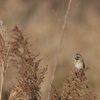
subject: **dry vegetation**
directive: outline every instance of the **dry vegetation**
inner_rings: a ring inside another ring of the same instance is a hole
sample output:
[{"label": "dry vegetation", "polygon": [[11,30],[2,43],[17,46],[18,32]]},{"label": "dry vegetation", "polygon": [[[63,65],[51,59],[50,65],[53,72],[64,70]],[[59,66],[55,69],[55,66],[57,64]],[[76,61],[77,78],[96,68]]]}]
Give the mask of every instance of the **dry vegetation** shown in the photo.
[{"label": "dry vegetation", "polygon": [[[69,0],[42,0],[44,1],[38,0],[0,0],[0,18],[2,18],[6,24],[8,29],[12,29],[12,26],[15,25],[22,28],[26,35],[17,28],[15,28],[11,31],[11,35],[3,24],[3,23],[0,19],[0,77],[0,98],[5,97],[1,100],[8,100],[8,96],[10,100],[17,98],[18,99],[29,99],[34,98],[38,99],[47,100],[47,95],[51,77],[55,61],[58,43],[60,38],[59,38],[63,21],[66,11],[67,5]],[[68,19],[67,28],[65,27],[64,33],[63,42],[61,46],[61,50],[59,59],[59,63],[57,67],[55,76],[54,81],[52,85],[52,89],[51,93],[52,99],[62,99],[67,97],[71,99],[75,94],[75,97],[80,96],[79,98],[82,99],[86,97],[90,98],[95,99],[95,95],[90,93],[94,90],[97,95],[98,93],[97,100],[100,100],[100,74],[99,76],[100,70],[100,42],[100,21],[99,23],[100,15],[100,0],[71,0],[73,1]],[[85,61],[86,66],[91,67],[91,70],[88,71],[87,75],[87,85],[83,75],[84,82],[79,81],[80,79],[76,75],[77,71],[72,71],[71,77],[68,74],[70,73],[71,67],[74,67],[72,62],[73,56],[77,52],[81,53]],[[78,83],[78,88],[82,86],[80,90],[71,91],[74,87],[73,86],[76,81],[80,82],[80,86]],[[62,85],[63,79],[67,75],[65,81],[64,86]],[[72,88],[69,88],[69,82],[68,84],[67,80],[70,82],[74,82],[70,86]],[[42,68],[40,62],[43,66],[48,65],[48,72],[46,67]],[[71,89],[70,91],[71,94],[68,93],[67,89]],[[41,63],[42,57],[45,59]],[[72,81],[72,76],[76,79]],[[32,98],[30,94],[34,92],[36,94],[32,94]],[[27,37],[30,37],[28,41],[27,42]],[[83,94],[85,90],[87,94]],[[14,79],[12,74],[16,77]],[[87,86],[88,83],[90,90]],[[17,74],[14,74],[15,70]],[[33,72],[35,74],[29,74]],[[41,55],[38,54],[40,51]],[[36,81],[32,81],[32,79]],[[32,44],[32,46],[29,45]],[[10,80],[9,78],[10,75]],[[44,83],[43,81],[44,78]],[[17,84],[16,82],[17,79]]]},{"label": "dry vegetation", "polygon": [[[39,68],[40,65],[39,65],[42,59],[38,59],[39,54],[35,55],[33,53],[31,50],[31,47],[28,42],[26,38],[24,37],[22,32],[16,27],[12,30],[9,41],[8,43],[7,36],[8,38],[7,33],[6,27],[3,24],[2,20],[0,20],[0,59],[0,67],[1,65],[0,73],[1,77],[0,78],[1,85],[0,86],[0,100],[2,97],[3,85],[5,81],[6,73],[7,69],[10,67],[15,67],[18,74],[17,79],[18,82],[15,84],[10,93],[9,100],[41,100],[42,95],[43,95],[41,91],[41,83],[42,83],[44,78],[47,71],[47,67],[46,67],[42,69]],[[86,78],[85,73],[86,72],[88,68],[86,68],[86,69],[78,71],[73,70],[71,75],[68,78],[68,75],[65,79],[65,82],[63,90],[60,95],[57,92],[54,86],[52,85],[51,99],[49,100],[95,100],[96,96],[93,94],[91,92],[88,87],[88,86],[85,82]]]},{"label": "dry vegetation", "polygon": [[44,77],[45,72],[46,74],[47,68],[39,69],[39,64],[42,59],[38,60],[36,60],[36,59],[38,55],[33,55],[31,51],[29,51],[29,47],[28,47],[29,45],[27,41],[24,37],[21,31],[16,27],[15,28],[12,32],[14,33],[11,36],[13,41],[11,41],[11,47],[10,52],[12,57],[13,56],[11,61],[13,62],[11,63],[16,62],[12,65],[17,68],[18,69],[16,69],[19,75],[19,77],[17,77],[18,83],[12,91],[10,95],[10,96],[9,100],[15,100],[19,98],[23,100],[40,100],[41,98],[41,93],[40,89],[41,89],[40,85],[43,81]]},{"label": "dry vegetation", "polygon": [[[6,77],[6,72],[7,68],[11,67],[10,64],[13,67],[15,67],[18,74],[17,81],[19,82],[16,84],[14,84],[14,86],[10,94],[9,100],[40,100],[41,98],[41,94],[42,94],[40,90],[41,88],[40,86],[43,81],[44,77],[45,72],[46,74],[47,68],[39,69],[39,63],[40,63],[42,59],[37,60],[38,55],[33,55],[31,51],[29,49],[29,45],[27,41],[27,39],[25,39],[21,31],[16,27],[12,30],[12,34],[9,36],[11,37],[9,42],[9,46],[6,46],[6,42],[7,42],[5,39],[6,35],[5,37],[2,36],[6,34],[4,30],[5,26],[4,27],[1,20],[1,24],[0,31],[1,29],[0,36],[0,54],[1,56],[0,61],[1,71],[0,69],[1,76],[0,80],[1,78],[0,94],[2,98],[2,91],[4,80],[5,75]],[[9,66],[8,63],[9,63],[10,63]]]},{"label": "dry vegetation", "polygon": [[88,69],[89,68],[85,68],[85,69],[79,71],[77,70],[72,70],[72,74],[70,76],[66,76],[65,81],[63,88],[63,91],[62,89],[61,94],[57,93],[57,91],[54,86],[52,86],[53,90],[52,91],[51,100],[96,100],[96,95],[93,94],[90,90],[88,86],[85,81],[87,80],[85,79],[87,79],[85,74]]}]

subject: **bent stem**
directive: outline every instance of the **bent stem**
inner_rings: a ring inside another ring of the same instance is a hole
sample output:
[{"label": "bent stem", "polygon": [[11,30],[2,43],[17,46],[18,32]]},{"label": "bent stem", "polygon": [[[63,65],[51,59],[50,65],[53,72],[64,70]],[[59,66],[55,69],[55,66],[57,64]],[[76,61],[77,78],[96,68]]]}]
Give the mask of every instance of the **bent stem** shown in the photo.
[{"label": "bent stem", "polygon": [[62,27],[61,33],[61,37],[59,42],[57,54],[55,64],[54,66],[52,75],[50,85],[49,84],[48,96],[47,100],[50,100],[50,98],[51,86],[53,82],[55,75],[56,69],[58,64],[60,52],[62,42],[65,28],[66,25],[69,12],[72,0],[69,0],[68,7],[66,11],[66,12],[64,20]]}]

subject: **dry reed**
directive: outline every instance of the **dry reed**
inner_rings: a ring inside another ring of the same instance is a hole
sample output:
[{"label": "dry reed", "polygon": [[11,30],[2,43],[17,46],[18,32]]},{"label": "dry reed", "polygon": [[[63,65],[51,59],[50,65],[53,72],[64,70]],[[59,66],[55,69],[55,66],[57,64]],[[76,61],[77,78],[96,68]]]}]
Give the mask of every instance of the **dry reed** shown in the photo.
[{"label": "dry reed", "polygon": [[17,76],[18,84],[15,84],[14,88],[13,89],[10,94],[9,100],[18,100],[16,99],[25,100],[40,100],[41,98],[41,90],[40,92],[41,87],[40,86],[43,81],[44,77],[45,72],[46,74],[47,68],[48,67],[41,69],[38,68],[40,63],[42,59],[36,60],[38,56],[39,55],[33,55],[30,49],[29,48],[29,42],[28,44],[27,39],[25,39],[22,33],[18,28],[19,27],[15,27],[13,31],[12,30],[11,38],[12,36],[11,41],[10,55],[12,56],[12,59],[11,60],[14,68],[15,66],[18,73],[18,78]]},{"label": "dry reed", "polygon": [[65,85],[64,83],[63,89],[60,95],[59,93],[58,95],[57,91],[53,85],[52,87],[52,91],[51,100],[96,100],[96,95],[95,95],[90,91],[88,86],[85,81],[87,80],[85,79],[87,79],[85,74],[86,72],[89,68],[86,68],[82,70],[72,70],[72,74],[68,77],[67,75],[65,79]]},{"label": "dry reed", "polygon": [[0,18],[0,100],[2,99],[3,86],[5,77],[6,76],[6,72],[9,65],[9,61],[10,57],[9,52],[10,44],[7,39],[8,38],[7,29],[2,20]]}]

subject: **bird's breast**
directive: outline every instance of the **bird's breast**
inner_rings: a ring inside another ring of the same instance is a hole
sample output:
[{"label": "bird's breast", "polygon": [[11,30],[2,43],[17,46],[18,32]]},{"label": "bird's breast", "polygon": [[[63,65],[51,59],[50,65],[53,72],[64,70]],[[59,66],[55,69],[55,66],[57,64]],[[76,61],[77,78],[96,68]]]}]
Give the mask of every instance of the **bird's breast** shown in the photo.
[{"label": "bird's breast", "polygon": [[75,62],[74,64],[76,68],[80,70],[81,69],[83,69],[83,62],[81,61],[79,62]]}]

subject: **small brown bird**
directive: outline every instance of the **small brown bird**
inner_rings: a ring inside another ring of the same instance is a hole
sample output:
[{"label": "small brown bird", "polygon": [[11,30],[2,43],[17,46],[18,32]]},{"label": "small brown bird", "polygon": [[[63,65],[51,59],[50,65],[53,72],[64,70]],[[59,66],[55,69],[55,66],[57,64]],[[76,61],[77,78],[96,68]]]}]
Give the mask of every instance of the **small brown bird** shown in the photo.
[{"label": "small brown bird", "polygon": [[76,69],[80,70],[85,68],[85,64],[83,59],[81,55],[77,53],[77,54],[74,55],[74,65],[76,68]]}]

